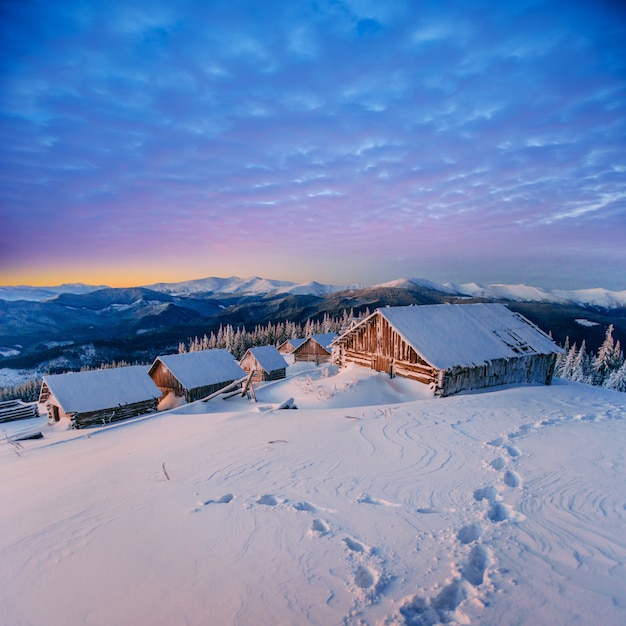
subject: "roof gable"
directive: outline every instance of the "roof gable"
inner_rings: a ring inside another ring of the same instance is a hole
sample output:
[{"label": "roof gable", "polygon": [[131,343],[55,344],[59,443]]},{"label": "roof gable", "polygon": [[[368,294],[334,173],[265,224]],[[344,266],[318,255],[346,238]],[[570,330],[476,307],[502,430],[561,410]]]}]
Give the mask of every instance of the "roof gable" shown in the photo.
[{"label": "roof gable", "polygon": [[244,377],[246,374],[237,363],[231,353],[225,349],[212,349],[179,354],[158,356],[150,369],[151,373],[159,361],[165,365],[184,388],[188,390],[238,379]]},{"label": "roof gable", "polygon": [[427,362],[438,369],[447,369],[457,366],[470,366],[481,365],[493,359],[517,357],[521,354],[545,354],[558,353],[561,349],[542,331],[522,316],[511,311],[503,304],[485,304],[432,305],[380,308],[373,315],[383,316],[408,344]]},{"label": "roof gable", "polygon": [[306,338],[290,338],[292,339],[288,339],[280,345],[284,345],[288,343],[292,345],[294,349],[298,347],[303,344],[306,340]]},{"label": "roof gable", "polygon": [[332,349],[331,345],[334,340],[338,338],[338,335],[335,333],[327,333],[323,334],[314,334],[309,338],[315,341],[326,350],[330,353]]},{"label": "roof gable", "polygon": [[263,370],[269,373],[273,371],[286,368],[287,364],[285,360],[274,345],[268,345],[266,346],[260,346],[249,348],[248,352],[252,354]]},{"label": "roof gable", "polygon": [[43,381],[54,396],[65,413],[79,413],[111,408],[123,405],[131,404],[161,397],[161,392],[149,375],[145,366],[130,366],[124,367],[43,376]]}]

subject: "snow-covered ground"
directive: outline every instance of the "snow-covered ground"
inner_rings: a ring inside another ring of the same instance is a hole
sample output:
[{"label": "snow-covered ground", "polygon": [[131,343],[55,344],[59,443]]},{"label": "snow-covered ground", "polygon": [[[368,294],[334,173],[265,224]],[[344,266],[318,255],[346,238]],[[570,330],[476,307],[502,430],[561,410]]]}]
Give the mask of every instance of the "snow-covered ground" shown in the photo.
[{"label": "snow-covered ground", "polygon": [[[626,394],[570,383],[513,387],[440,399],[429,398],[420,384],[357,368],[340,371],[321,367],[257,389],[257,403],[238,397],[188,405],[150,417],[99,429],[72,431],[40,421],[0,424],[7,434],[41,428],[45,438],[0,445],[0,621],[7,624],[58,625],[394,624],[625,624],[626,615]],[[275,410],[287,398],[293,397],[299,410]]]}]

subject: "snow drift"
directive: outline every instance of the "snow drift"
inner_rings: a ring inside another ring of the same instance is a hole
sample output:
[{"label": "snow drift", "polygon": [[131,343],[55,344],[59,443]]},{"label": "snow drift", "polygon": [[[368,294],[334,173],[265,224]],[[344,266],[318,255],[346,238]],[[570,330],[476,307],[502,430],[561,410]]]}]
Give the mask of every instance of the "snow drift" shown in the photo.
[{"label": "snow drift", "polygon": [[[119,624],[323,624],[617,624],[626,622],[626,395],[572,383],[517,387],[440,399],[429,399],[420,384],[361,369],[316,368],[307,372],[302,365],[289,367],[290,378],[257,388],[258,404],[238,397],[195,403],[148,418],[87,431],[69,431],[39,423],[6,425],[6,435],[30,428],[42,428],[45,438],[0,446],[0,556],[1,561],[0,612],[6,624]],[[294,397],[298,410],[276,410],[287,397]]]}]

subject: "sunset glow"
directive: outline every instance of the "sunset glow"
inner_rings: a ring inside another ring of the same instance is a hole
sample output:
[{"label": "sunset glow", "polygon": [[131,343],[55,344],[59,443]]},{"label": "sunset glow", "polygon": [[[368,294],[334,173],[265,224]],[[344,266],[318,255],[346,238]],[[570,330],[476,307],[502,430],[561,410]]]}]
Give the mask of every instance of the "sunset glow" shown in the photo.
[{"label": "sunset glow", "polygon": [[588,1],[448,2],[357,0],[308,2],[63,0],[43,3],[29,0],[3,5],[0,27],[3,50],[0,60],[0,285],[76,282],[126,286],[213,276],[254,275],[299,282],[315,280],[337,284],[371,284],[403,276],[422,276],[441,282],[523,282],[549,288],[626,287],[626,12],[622,3],[609,0]]}]

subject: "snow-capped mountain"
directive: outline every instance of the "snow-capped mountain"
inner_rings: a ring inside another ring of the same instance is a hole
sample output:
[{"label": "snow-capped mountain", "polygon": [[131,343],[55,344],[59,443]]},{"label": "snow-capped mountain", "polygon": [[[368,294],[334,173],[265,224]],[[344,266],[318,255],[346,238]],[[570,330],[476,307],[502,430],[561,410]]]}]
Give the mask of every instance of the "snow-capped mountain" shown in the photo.
[{"label": "snow-capped mountain", "polygon": [[600,288],[576,290],[548,290],[523,284],[511,285],[498,284],[484,285],[476,283],[470,283],[458,285],[447,283],[441,286],[446,289],[451,289],[459,293],[470,296],[491,299],[502,299],[521,302],[546,302],[558,304],[573,304],[584,306],[607,308],[620,308],[626,306],[626,291],[612,291]]},{"label": "snow-capped mountain", "polygon": [[254,276],[243,278],[232,276],[228,278],[211,277],[177,283],[158,283],[145,287],[152,290],[177,296],[186,296],[204,293],[250,296],[255,295],[283,294],[306,295],[314,295],[321,296],[348,288],[346,287],[319,283],[315,281],[300,284],[288,281],[273,280]]},{"label": "snow-capped mountain", "polygon": [[[596,307],[609,309],[626,307],[626,291],[612,291],[600,288],[573,290],[548,290],[523,284],[514,285],[469,283],[459,284],[448,283],[440,284],[424,278],[400,278],[395,280],[374,285],[370,288],[388,288],[404,289],[417,287],[439,292],[450,296],[508,300],[518,302],[540,302],[558,304],[574,304],[585,307]],[[252,276],[244,278],[232,276],[227,278],[210,277],[174,283],[159,283],[148,285],[143,288],[173,296],[197,296],[201,294],[253,296],[284,295],[306,295],[323,296],[349,289],[361,289],[364,285],[335,285],[316,282],[298,283]],[[79,283],[47,287],[17,286],[0,286],[0,300],[11,301],[23,300],[34,301],[45,301],[62,294],[85,294],[106,288],[106,286],[93,286]]]},{"label": "snow-capped mountain", "polygon": [[101,289],[107,288],[106,285],[97,286],[80,283],[74,283],[55,286],[0,286],[0,300],[11,301],[23,300],[28,301],[42,301],[50,299],[64,293],[75,294],[86,294]]}]

